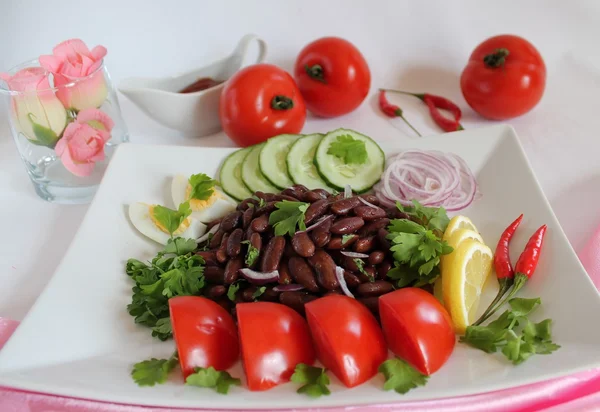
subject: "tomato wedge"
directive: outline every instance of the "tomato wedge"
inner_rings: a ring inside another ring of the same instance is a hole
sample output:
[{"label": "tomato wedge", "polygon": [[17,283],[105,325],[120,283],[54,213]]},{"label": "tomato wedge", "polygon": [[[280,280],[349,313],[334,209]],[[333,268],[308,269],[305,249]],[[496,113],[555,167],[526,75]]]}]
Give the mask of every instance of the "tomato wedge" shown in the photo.
[{"label": "tomato wedge", "polygon": [[315,360],[315,355],[306,321],[296,312],[292,309],[279,303],[265,302],[254,302],[252,303],[243,303],[236,305],[244,368],[247,379],[248,388],[252,391],[260,391],[269,389],[281,383],[288,382],[298,363],[312,364]]},{"label": "tomato wedge", "polygon": [[368,380],[376,374],[379,366],[387,357],[388,352],[383,333],[372,313],[361,303],[349,297],[340,295],[331,295],[313,301],[305,305],[307,318],[319,360],[329,369],[348,387],[354,387]]},{"label": "tomato wedge", "polygon": [[192,296],[180,296],[169,299],[170,315],[174,337],[184,378],[194,372],[194,368],[199,367],[205,368],[211,366],[218,370],[225,370],[231,367],[239,358],[239,344],[236,326],[230,314],[222,307],[213,301],[202,297]]},{"label": "tomato wedge", "polygon": [[429,375],[436,371],[445,363],[452,353],[456,341],[451,319],[447,311],[433,295],[419,288],[404,288],[384,295],[379,298],[379,313],[385,337],[391,351],[408,362],[419,371],[424,374]]}]

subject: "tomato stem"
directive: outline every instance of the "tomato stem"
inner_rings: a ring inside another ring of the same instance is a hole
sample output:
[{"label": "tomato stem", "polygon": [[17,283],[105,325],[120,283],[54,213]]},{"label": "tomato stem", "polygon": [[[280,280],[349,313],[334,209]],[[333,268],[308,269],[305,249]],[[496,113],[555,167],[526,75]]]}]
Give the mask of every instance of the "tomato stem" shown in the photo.
[{"label": "tomato stem", "polygon": [[322,66],[318,64],[316,64],[312,66],[304,65],[305,70],[310,77],[314,79],[323,83],[327,83],[326,82],[324,78],[324,72]]},{"label": "tomato stem", "polygon": [[494,68],[503,67],[505,63],[507,57],[510,53],[508,49],[504,48],[498,48],[492,53],[485,56],[483,60],[487,67]]},{"label": "tomato stem", "polygon": [[294,103],[292,99],[286,96],[282,95],[276,95],[271,101],[271,108],[275,109],[276,110],[288,110],[293,108],[294,107]]}]

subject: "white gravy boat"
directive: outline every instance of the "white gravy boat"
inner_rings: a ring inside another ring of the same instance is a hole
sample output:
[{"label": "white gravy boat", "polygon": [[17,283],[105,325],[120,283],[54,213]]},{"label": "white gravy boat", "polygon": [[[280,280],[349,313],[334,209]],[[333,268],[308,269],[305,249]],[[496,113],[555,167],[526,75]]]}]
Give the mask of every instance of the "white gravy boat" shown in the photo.
[{"label": "white gravy boat", "polygon": [[216,80],[225,81],[243,67],[246,56],[252,43],[257,42],[259,48],[256,63],[264,61],[268,47],[264,40],[253,34],[248,34],[242,38],[230,56],[207,66],[172,77],[156,78],[144,78],[138,77],[125,79],[119,85],[119,90],[149,116],[158,122],[168,127],[181,131],[187,135],[198,137],[206,136],[218,132],[221,128],[219,116],[219,104],[223,83],[205,90],[191,93],[179,93],[180,90],[202,78],[211,78]]}]

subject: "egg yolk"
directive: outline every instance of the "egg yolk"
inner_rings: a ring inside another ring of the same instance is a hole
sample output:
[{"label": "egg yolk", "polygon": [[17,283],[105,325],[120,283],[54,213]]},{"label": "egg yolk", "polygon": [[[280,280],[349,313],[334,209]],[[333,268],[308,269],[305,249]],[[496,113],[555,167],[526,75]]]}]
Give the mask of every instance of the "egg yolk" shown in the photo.
[{"label": "egg yolk", "polygon": [[[152,221],[158,229],[167,234],[170,234],[166,228],[155,218],[154,213],[154,209],[155,205],[151,205],[149,208],[149,215]],[[173,234],[174,236],[179,235],[186,231],[189,227],[191,223],[191,218],[187,217],[176,230]]]},{"label": "egg yolk", "polygon": [[190,208],[194,211],[200,211],[210,206],[215,203],[219,199],[225,199],[217,190],[213,190],[212,195],[208,199],[204,200],[194,199],[190,199],[192,187],[188,184],[186,189],[185,198],[189,200]]}]

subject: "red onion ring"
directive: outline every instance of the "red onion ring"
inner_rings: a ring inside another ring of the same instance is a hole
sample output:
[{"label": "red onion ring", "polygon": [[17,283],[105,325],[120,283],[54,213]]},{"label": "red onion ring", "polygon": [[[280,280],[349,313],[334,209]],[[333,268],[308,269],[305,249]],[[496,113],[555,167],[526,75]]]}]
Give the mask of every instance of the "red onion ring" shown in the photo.
[{"label": "red onion ring", "polygon": [[[324,223],[328,220],[334,218],[334,215],[326,215],[318,219],[315,223],[308,227],[303,231],[308,232],[313,230]],[[303,232],[301,231],[297,231],[296,233]]]},{"label": "red onion ring", "polygon": [[277,281],[279,278],[279,273],[277,270],[270,272],[260,272],[247,268],[243,268],[238,271],[241,275],[253,284],[260,285],[268,283]]},{"label": "red onion ring", "polygon": [[347,296],[354,298],[354,296],[350,291],[345,280],[344,275],[344,270],[341,266],[336,266],[335,271],[336,277],[339,283],[343,293]]},{"label": "red onion ring", "polygon": [[348,251],[341,251],[340,253],[348,257],[355,258],[367,258],[370,256],[367,254],[354,252]]},{"label": "red onion ring", "polygon": [[304,286],[297,284],[286,284],[284,285],[278,285],[274,287],[273,286],[273,291],[277,292],[294,291],[299,291],[304,289]]},{"label": "red onion ring", "polygon": [[346,185],[344,189],[344,198],[348,198],[352,196],[352,190],[350,185]]},{"label": "red onion ring", "polygon": [[379,207],[367,201],[363,198],[359,196],[358,198],[364,205],[377,209],[379,209]]}]

